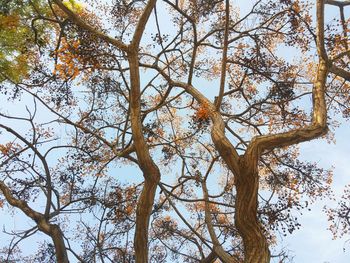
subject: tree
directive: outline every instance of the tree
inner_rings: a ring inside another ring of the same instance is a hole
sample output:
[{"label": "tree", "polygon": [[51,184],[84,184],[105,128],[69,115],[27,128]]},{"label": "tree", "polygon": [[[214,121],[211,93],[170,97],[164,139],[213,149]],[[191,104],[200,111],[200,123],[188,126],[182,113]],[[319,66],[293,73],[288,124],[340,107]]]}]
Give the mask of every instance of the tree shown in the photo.
[{"label": "tree", "polygon": [[[285,251],[272,255],[270,249],[276,243],[276,233],[292,233],[299,225],[295,212],[331,192],[332,172],[298,159],[298,144],[329,134],[341,112],[344,118],[349,118],[349,56],[348,19],[343,13],[349,1],[301,1],[297,0],[259,1],[239,7],[228,0],[155,1],[133,1],[115,0],[110,3],[51,0],[1,0],[0,90],[8,100],[28,105],[26,115],[19,116],[2,110],[0,127],[7,142],[1,143],[1,207],[21,211],[34,222],[28,229],[9,232],[14,239],[2,249],[2,260],[8,261],[16,259],[22,241],[40,231],[47,235],[52,241],[44,240],[35,256],[21,256],[22,260],[55,262],[163,262],[172,258],[181,262],[270,262],[272,256],[286,261]],[[339,7],[339,17],[325,25],[325,6]],[[117,175],[117,166],[137,168],[140,174]],[[17,128],[19,122],[26,131]]]}]

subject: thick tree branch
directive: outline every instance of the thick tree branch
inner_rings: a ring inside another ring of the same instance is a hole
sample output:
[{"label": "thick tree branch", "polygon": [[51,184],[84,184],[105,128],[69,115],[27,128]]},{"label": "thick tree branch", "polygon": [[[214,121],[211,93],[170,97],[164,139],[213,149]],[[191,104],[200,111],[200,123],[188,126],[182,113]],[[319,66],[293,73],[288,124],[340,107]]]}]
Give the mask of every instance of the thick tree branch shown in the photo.
[{"label": "thick tree branch", "polygon": [[230,17],[230,5],[229,0],[226,0],[225,19],[225,26],[224,37],[223,50],[221,64],[221,70],[220,85],[219,94],[216,101],[215,106],[216,109],[219,113],[225,89],[226,73],[227,61],[228,43],[229,45],[228,38],[229,33]]},{"label": "thick tree branch", "polygon": [[208,108],[209,115],[213,123],[211,131],[211,136],[216,147],[218,148],[221,155],[224,159],[230,169],[234,174],[239,173],[239,164],[238,166],[239,159],[239,155],[234,147],[228,139],[225,134],[225,124],[220,113],[216,109],[214,104],[193,86],[184,82],[174,81],[161,69],[157,65],[140,64],[144,67],[154,69],[159,72],[168,83],[173,87],[178,87],[182,88],[189,94],[195,98],[197,102]]},{"label": "thick tree branch", "polygon": [[343,69],[334,65],[332,65],[329,70],[332,73],[343,78],[347,81],[350,81],[350,72]]},{"label": "thick tree branch", "polygon": [[0,181],[0,189],[9,204],[19,209],[35,222],[37,223],[38,229],[51,237],[53,241],[56,252],[57,262],[68,263],[68,256],[63,237],[63,234],[58,225],[49,223],[46,217],[42,214],[30,208],[28,204],[24,201],[16,198],[12,195],[11,190],[3,183],[5,182]]},{"label": "thick tree branch", "polygon": [[216,110],[214,104],[195,88],[191,85],[185,83],[179,82],[173,82],[170,80],[171,85],[181,87],[185,89],[187,93],[191,94],[198,102],[208,108],[209,115],[213,123],[211,131],[211,136],[214,143],[218,151],[229,167],[234,174],[238,173],[239,169],[238,167],[239,155],[234,147],[228,139],[225,134],[225,124],[220,113]]},{"label": "thick tree branch", "polygon": [[325,38],[324,33],[325,35],[324,20],[324,11],[325,7],[324,4],[325,0],[317,0],[316,7],[316,34],[316,42],[318,54],[321,63],[322,61],[327,62],[328,62],[328,58],[324,42],[325,42]]},{"label": "thick tree branch", "polygon": [[160,177],[160,171],[150,155],[148,146],[143,135],[143,128],[141,116],[141,104],[140,79],[138,51],[140,42],[147,22],[152,11],[156,3],[156,0],[150,0],[141,16],[135,31],[132,42],[128,50],[128,57],[130,72],[130,116],[132,136],[137,157],[139,162],[139,166],[143,173],[145,180],[143,188],[137,204],[136,215],[136,226],[134,238],[135,255],[137,263],[144,263],[148,262],[148,231],[151,212],[153,207],[155,194]]},{"label": "thick tree branch", "polygon": [[156,3],[156,0],[149,0],[139,20],[135,30],[131,44],[130,43],[129,49],[130,51],[134,51],[136,52],[138,48],[146,25],[149,18]]},{"label": "thick tree branch", "polygon": [[317,47],[319,58],[319,62],[316,80],[313,87],[313,105],[312,120],[310,125],[299,129],[291,130],[292,131],[277,134],[267,135],[254,137],[247,149],[246,155],[256,154],[257,156],[261,155],[263,151],[279,147],[288,146],[313,139],[319,137],[327,132],[327,109],[325,101],[325,89],[329,68],[329,64],[327,55],[324,44],[324,0],[317,0]]},{"label": "thick tree branch", "polygon": [[218,258],[215,252],[213,250],[208,256],[200,261],[200,263],[214,263],[217,258]]},{"label": "thick tree branch", "polygon": [[62,11],[66,13],[71,20],[76,24],[82,28],[86,30],[100,38],[111,44],[115,46],[121,50],[126,52],[128,50],[128,46],[126,45],[121,41],[117,39],[111,37],[101,32],[81,19],[77,14],[65,6],[61,0],[53,0],[59,7]]},{"label": "thick tree branch", "polygon": [[350,1],[347,0],[347,1],[330,0],[329,0],[325,0],[325,4],[337,6],[342,7],[350,5]]}]

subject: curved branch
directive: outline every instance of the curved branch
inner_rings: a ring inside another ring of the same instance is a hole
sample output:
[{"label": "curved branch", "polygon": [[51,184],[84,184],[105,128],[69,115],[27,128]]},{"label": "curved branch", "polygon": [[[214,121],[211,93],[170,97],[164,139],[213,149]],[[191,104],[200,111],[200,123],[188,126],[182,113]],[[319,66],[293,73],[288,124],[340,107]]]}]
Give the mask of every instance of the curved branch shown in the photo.
[{"label": "curved branch", "polygon": [[340,7],[342,7],[350,5],[350,1],[349,0],[345,1],[331,0],[326,0],[325,3],[325,4],[332,5]]},{"label": "curved branch", "polygon": [[317,47],[319,58],[319,62],[316,80],[314,84],[312,93],[313,95],[313,102],[312,119],[311,124],[305,127],[278,134],[266,135],[254,137],[248,147],[245,155],[256,155],[256,158],[259,158],[263,151],[279,147],[288,146],[302,142],[311,140],[323,135],[327,132],[327,109],[325,99],[325,87],[330,66],[324,44],[324,0],[317,0]]},{"label": "curved branch", "polygon": [[209,202],[209,196],[207,187],[205,181],[202,181],[202,184],[203,196],[205,200],[205,220],[211,239],[213,243],[213,250],[224,263],[238,263],[238,261],[233,257],[226,252],[225,252],[220,243],[215,232],[212,222],[210,209]]},{"label": "curved branch", "polygon": [[57,262],[68,263],[68,259],[67,250],[64,243],[63,234],[59,226],[55,224],[51,224],[47,219],[44,214],[42,214],[30,208],[27,202],[18,199],[13,196],[10,189],[0,180],[0,189],[9,204],[17,208],[18,208],[30,218],[35,221],[39,230],[50,236],[54,244],[55,250],[56,252]]},{"label": "curved branch", "polygon": [[207,107],[209,115],[213,123],[211,131],[211,136],[214,143],[217,149],[229,167],[231,171],[235,174],[239,173],[239,166],[238,164],[239,160],[239,156],[235,148],[228,139],[225,134],[225,124],[220,113],[216,109],[214,104],[206,97],[193,86],[184,82],[174,81],[161,69],[157,65],[142,64],[140,65],[147,68],[151,68],[159,72],[168,83],[173,87],[178,87],[182,88],[189,94],[199,103]]},{"label": "curved branch", "polygon": [[49,216],[51,206],[52,196],[52,192],[51,175],[49,167],[47,162],[45,158],[39,151],[35,146],[34,144],[30,142],[21,135],[11,128],[4,125],[0,124],[0,128],[2,128],[13,135],[27,145],[38,157],[42,163],[45,172],[46,178],[46,183],[47,193],[45,193],[47,197],[45,212],[45,218],[48,218]]},{"label": "curved branch", "polygon": [[138,51],[140,42],[147,22],[152,11],[156,3],[156,0],[150,0],[147,4],[145,9],[141,16],[135,31],[132,42],[128,50],[128,57],[130,72],[130,117],[132,136],[137,157],[139,162],[139,166],[142,171],[145,180],[141,195],[138,200],[136,212],[136,226],[134,240],[136,263],[144,263],[148,262],[148,231],[150,218],[154,202],[155,194],[160,177],[160,172],[158,167],[154,162],[149,152],[149,148],[145,140],[143,133],[143,127],[141,119],[141,102],[140,79]]}]

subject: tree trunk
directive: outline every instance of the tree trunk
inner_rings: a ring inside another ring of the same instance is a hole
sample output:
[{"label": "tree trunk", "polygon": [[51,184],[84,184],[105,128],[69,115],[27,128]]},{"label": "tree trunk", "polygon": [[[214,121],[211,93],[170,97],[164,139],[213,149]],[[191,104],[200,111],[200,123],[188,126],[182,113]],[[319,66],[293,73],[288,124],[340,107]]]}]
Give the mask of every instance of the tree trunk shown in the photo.
[{"label": "tree trunk", "polygon": [[138,201],[136,213],[136,227],[134,239],[134,247],[135,253],[136,263],[144,263],[148,262],[148,233],[150,217],[152,211],[154,200],[155,194],[157,187],[158,182],[156,181],[146,180],[140,197]]},{"label": "tree trunk", "polygon": [[145,180],[141,195],[138,201],[136,213],[136,226],[134,238],[134,246],[136,263],[148,263],[148,231],[149,223],[154,201],[155,194],[160,177],[160,171],[150,155],[148,146],[144,138],[142,129],[143,127],[141,119],[141,107],[140,105],[141,101],[140,84],[139,65],[137,49],[135,48],[130,50],[129,54],[130,78],[131,87],[130,94],[130,116],[132,135],[139,166],[143,173],[143,176]]},{"label": "tree trunk", "polygon": [[243,239],[245,259],[245,263],[270,263],[270,252],[268,246],[268,244],[261,225],[257,217],[258,197],[259,180],[256,160],[249,156],[245,156],[245,158],[242,158],[240,164],[240,173],[236,177],[236,206],[235,223],[238,231]]},{"label": "tree trunk", "polygon": [[54,224],[50,225],[51,231],[50,235],[53,241],[55,249],[57,262],[60,263],[69,263],[67,252],[64,241],[62,232],[59,226]]},{"label": "tree trunk", "polygon": [[50,236],[54,244],[55,250],[56,259],[58,263],[69,263],[67,251],[64,240],[62,231],[58,225],[49,223],[43,216],[42,217],[35,220],[37,224],[39,230]]}]

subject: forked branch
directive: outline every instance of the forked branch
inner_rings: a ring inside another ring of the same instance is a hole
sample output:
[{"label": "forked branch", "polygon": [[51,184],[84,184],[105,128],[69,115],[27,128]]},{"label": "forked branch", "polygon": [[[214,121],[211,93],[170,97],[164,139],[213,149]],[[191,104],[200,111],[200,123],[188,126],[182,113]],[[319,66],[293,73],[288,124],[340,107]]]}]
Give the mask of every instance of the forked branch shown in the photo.
[{"label": "forked branch", "polygon": [[258,136],[253,139],[248,147],[245,155],[255,155],[258,159],[263,151],[279,147],[288,146],[313,139],[319,137],[327,132],[327,109],[325,99],[325,87],[330,66],[324,44],[324,0],[317,0],[317,46],[319,61],[316,80],[314,84],[312,93],[313,95],[313,107],[311,124],[302,128],[296,129],[286,132],[277,134]]}]

